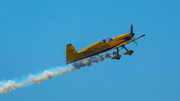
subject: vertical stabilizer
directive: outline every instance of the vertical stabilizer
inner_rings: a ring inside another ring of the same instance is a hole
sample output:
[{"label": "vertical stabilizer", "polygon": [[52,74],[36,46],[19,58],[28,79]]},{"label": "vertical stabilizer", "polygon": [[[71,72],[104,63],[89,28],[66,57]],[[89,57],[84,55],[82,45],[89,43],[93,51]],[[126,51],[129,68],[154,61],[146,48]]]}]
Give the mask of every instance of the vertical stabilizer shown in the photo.
[{"label": "vertical stabilizer", "polygon": [[72,44],[68,44],[66,47],[66,64],[69,63],[70,63],[75,60],[75,55],[78,54],[78,53],[75,48],[74,48]]}]

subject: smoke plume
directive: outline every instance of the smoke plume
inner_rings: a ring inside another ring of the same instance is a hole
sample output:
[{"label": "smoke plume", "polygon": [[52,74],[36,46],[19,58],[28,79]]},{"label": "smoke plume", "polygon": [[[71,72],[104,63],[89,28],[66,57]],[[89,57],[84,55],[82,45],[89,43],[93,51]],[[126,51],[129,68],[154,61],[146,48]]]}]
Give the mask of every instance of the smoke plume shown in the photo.
[{"label": "smoke plume", "polygon": [[60,75],[67,74],[67,72],[81,69],[81,67],[91,66],[94,62],[95,63],[101,62],[105,60],[105,58],[111,58],[111,55],[116,55],[116,53],[114,50],[112,53],[108,53],[102,54],[98,56],[93,56],[86,59],[75,62],[69,65],[64,66],[60,67],[52,68],[54,69],[45,70],[44,72],[33,75],[31,74],[24,79],[19,81],[17,80],[6,80],[0,81],[0,94],[3,94],[8,92],[13,89],[15,90],[16,89],[20,88],[25,87],[34,83],[38,84],[39,83],[44,80],[53,78],[54,77]]}]

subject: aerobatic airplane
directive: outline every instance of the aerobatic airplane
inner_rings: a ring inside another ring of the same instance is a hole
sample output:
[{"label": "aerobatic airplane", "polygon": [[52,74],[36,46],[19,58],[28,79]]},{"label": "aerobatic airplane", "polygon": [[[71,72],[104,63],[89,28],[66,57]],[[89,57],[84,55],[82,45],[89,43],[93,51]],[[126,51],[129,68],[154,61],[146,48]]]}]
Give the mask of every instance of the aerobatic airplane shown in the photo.
[{"label": "aerobatic airplane", "polygon": [[134,33],[133,32],[133,25],[131,25],[130,33],[128,33],[118,36],[114,38],[110,38],[106,37],[101,38],[99,41],[93,44],[78,52],[76,50],[73,46],[72,44],[68,44],[66,47],[66,64],[74,62],[85,58],[100,54],[101,53],[111,50],[116,48],[117,50],[117,55],[111,58],[111,59],[115,59],[119,60],[121,57],[121,55],[119,53],[119,47],[124,48],[127,52],[124,53],[124,55],[132,55],[133,51],[134,50],[129,50],[124,46],[127,44],[131,42],[135,42],[137,44],[135,41],[136,40],[144,36],[145,36],[145,34],[135,38],[132,37],[136,34]]}]

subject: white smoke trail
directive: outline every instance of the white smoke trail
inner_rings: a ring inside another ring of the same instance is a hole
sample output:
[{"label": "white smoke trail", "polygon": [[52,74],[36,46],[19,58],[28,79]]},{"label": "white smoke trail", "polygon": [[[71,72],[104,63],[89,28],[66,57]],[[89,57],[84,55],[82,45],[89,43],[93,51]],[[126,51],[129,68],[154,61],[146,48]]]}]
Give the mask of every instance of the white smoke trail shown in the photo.
[{"label": "white smoke trail", "polygon": [[16,89],[28,86],[29,85],[35,83],[37,84],[44,80],[53,78],[53,77],[63,74],[67,74],[68,70],[69,71],[79,70],[82,67],[90,66],[94,63],[98,63],[99,61],[101,62],[105,60],[105,58],[111,58],[111,55],[115,55],[116,52],[114,50],[113,53],[108,53],[102,54],[99,56],[93,56],[89,58],[82,60],[76,62],[69,65],[64,66],[60,67],[57,67],[52,69],[46,70],[44,72],[33,75],[32,74],[30,75],[26,78],[20,81],[14,80],[0,81],[0,94],[3,94],[8,92],[13,89],[15,90]]},{"label": "white smoke trail", "polygon": [[33,75],[29,75],[28,77],[21,81],[13,80],[4,81],[0,81],[0,94],[3,94],[8,92],[13,89],[16,89],[24,87],[34,83],[38,84],[39,83],[44,80],[49,79],[50,79],[61,74],[67,74],[68,71],[74,71],[75,69],[69,65],[67,65],[63,67],[58,67],[53,69],[47,70],[44,71],[44,72],[37,74]]}]

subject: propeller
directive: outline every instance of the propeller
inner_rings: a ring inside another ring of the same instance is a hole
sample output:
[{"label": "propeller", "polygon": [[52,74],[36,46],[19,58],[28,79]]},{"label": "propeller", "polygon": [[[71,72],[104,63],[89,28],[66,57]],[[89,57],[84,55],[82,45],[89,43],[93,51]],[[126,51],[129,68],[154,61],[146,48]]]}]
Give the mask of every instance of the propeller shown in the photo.
[{"label": "propeller", "polygon": [[137,42],[136,41],[132,41],[137,45],[138,46]]},{"label": "propeller", "polygon": [[[130,34],[131,32],[132,37],[132,39],[135,34],[134,32],[133,34],[133,25],[131,25]],[[133,41],[137,46],[138,46],[137,42]]]},{"label": "propeller", "polygon": [[131,25],[130,34],[131,32],[132,37],[136,34],[134,33],[133,32],[133,25]]}]

